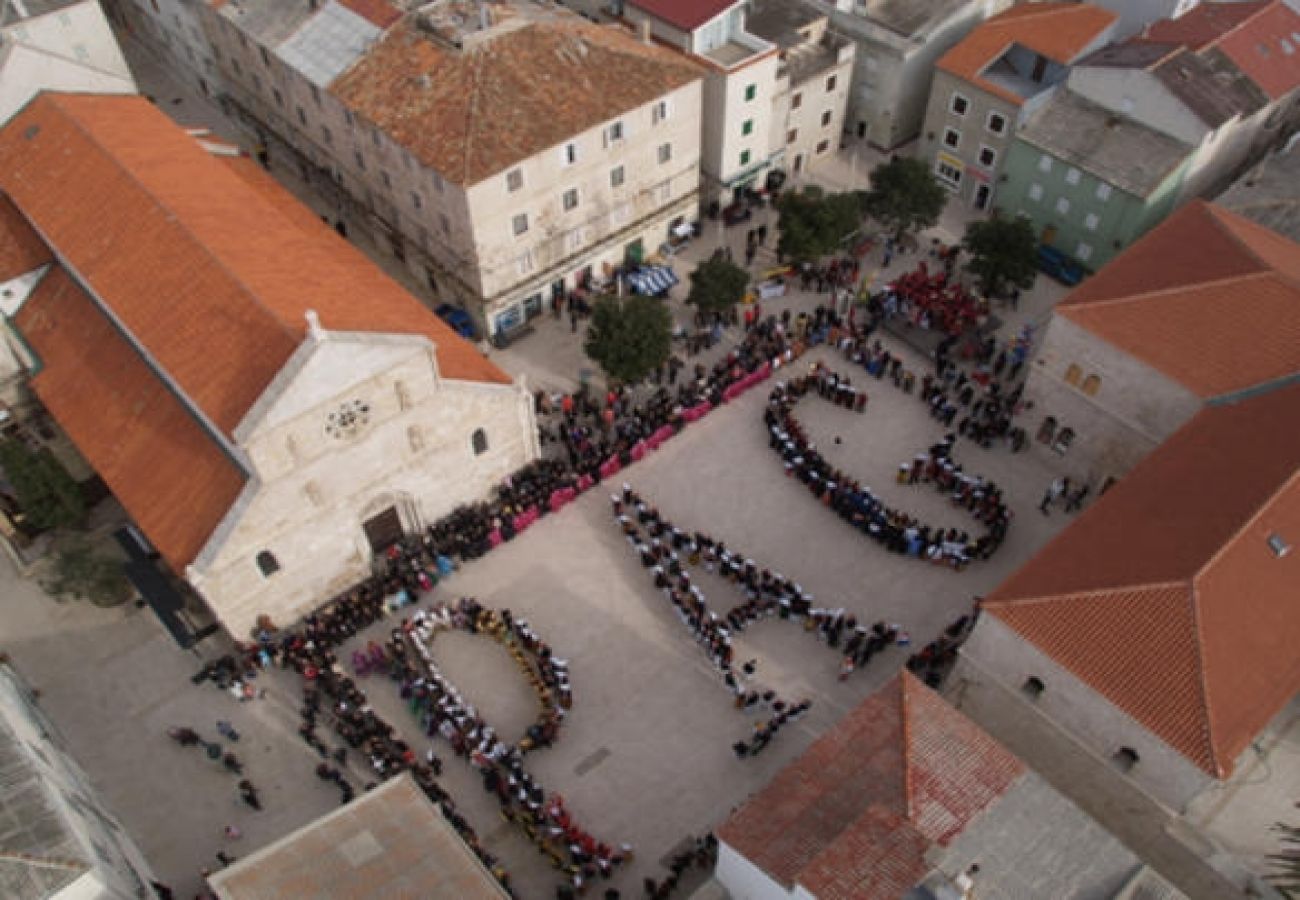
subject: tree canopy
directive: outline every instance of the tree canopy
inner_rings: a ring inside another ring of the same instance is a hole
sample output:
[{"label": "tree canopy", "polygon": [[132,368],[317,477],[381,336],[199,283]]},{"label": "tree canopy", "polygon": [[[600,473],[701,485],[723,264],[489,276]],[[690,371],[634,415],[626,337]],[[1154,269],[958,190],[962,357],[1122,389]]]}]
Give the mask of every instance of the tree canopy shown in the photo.
[{"label": "tree canopy", "polygon": [[843,239],[861,226],[862,208],[860,198],[853,192],[826,194],[811,185],[798,192],[786,192],[780,198],[777,205],[780,215],[780,236],[777,248],[781,257],[796,263],[815,260],[838,249]]},{"label": "tree canopy", "polygon": [[41,580],[42,586],[49,594],[59,599],[75,598],[89,601],[97,606],[106,607],[115,606],[125,601],[130,595],[130,587],[124,573],[121,559],[97,550],[83,537],[78,536],[65,546],[57,550],[51,558],[49,576]]},{"label": "tree canopy", "polygon": [[864,204],[867,214],[893,232],[899,240],[908,232],[931,226],[937,223],[948,198],[948,192],[935,181],[927,165],[921,160],[894,156],[889,161],[878,166],[871,173],[871,186],[865,197]]},{"label": "tree canopy", "polygon": [[1007,218],[995,215],[987,221],[977,221],[969,224],[962,242],[963,248],[971,254],[972,258],[967,268],[978,277],[981,289],[986,296],[998,296],[1006,286],[1025,288],[1032,286],[1037,270],[1037,241],[1034,229],[1029,220],[1022,217]]},{"label": "tree canopy", "polygon": [[85,519],[86,511],[84,499],[76,482],[47,448],[34,450],[15,438],[0,441],[0,466],[14,490],[15,499],[30,524],[40,530],[81,526]]},{"label": "tree canopy", "polygon": [[664,301],[651,297],[635,295],[624,298],[602,297],[595,304],[584,347],[588,356],[600,365],[610,379],[625,384],[638,382],[667,360],[671,351],[672,317]]},{"label": "tree canopy", "polygon": [[686,302],[695,306],[704,313],[727,312],[743,298],[749,283],[749,275],[745,270],[722,257],[712,257],[697,266],[690,276],[691,286]]}]

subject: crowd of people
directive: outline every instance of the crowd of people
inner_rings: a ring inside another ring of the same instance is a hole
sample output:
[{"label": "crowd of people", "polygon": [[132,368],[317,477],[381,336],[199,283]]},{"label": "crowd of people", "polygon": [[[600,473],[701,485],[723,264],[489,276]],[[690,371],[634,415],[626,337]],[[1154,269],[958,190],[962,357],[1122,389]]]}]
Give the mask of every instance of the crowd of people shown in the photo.
[{"label": "crowd of people", "polygon": [[[811,708],[808,699],[792,704],[778,696],[776,691],[753,684],[756,661],[735,665],[733,637],[758,620],[774,616],[804,620],[808,629],[824,637],[843,624],[843,611],[813,608],[812,599],[798,584],[766,569],[760,569],[753,561],[703,532],[688,532],[672,524],[625,483],[620,494],[611,495],[612,512],[628,542],[679,619],[708,654],[739,710],[769,709],[771,717],[755,725],[753,736],[732,745],[738,757],[755,756],[765,748],[780,728]],[[733,584],[744,597],[723,615],[709,608],[705,595],[687,569],[697,565]]]},{"label": "crowd of people", "polygon": [[988,559],[1004,539],[1011,516],[997,485],[963,471],[950,455],[955,436],[950,435],[918,456],[907,470],[909,483],[929,483],[988,528],[984,534],[973,538],[964,531],[924,524],[905,512],[888,506],[864,485],[832,465],[817,448],[793,413],[798,402],[810,393],[833,398],[852,388],[849,380],[816,363],[808,374],[774,386],[763,417],[769,434],[769,446],[782,456],[787,476],[799,479],[813,495],[860,531],[892,551],[963,569],[972,559]]},{"label": "crowd of people", "polygon": [[940,636],[926,645],[906,661],[906,668],[933,689],[938,689],[955,662],[958,651],[974,626],[975,619],[974,615],[963,615],[947,626]]},{"label": "crowd of people", "polygon": [[886,286],[878,295],[887,317],[900,316],[917,329],[938,331],[955,337],[978,327],[989,312],[987,302],[971,293],[951,272],[951,266],[940,272],[931,272],[926,262],[921,260],[915,269],[900,276]]},{"label": "crowd of people", "polygon": [[[615,867],[630,857],[630,845],[613,848],[597,839],[577,823],[558,794],[549,794],[523,769],[522,758],[529,750],[550,745],[572,700],[566,661],[556,657],[525,620],[515,618],[508,609],[488,609],[469,597],[450,605],[440,604],[418,611],[393,632],[385,648],[392,659],[400,661],[401,694],[429,737],[439,736],[448,741],[456,755],[468,760],[482,776],[484,789],[499,801],[504,818],[520,827],[530,840],[565,876],[574,891],[582,891],[593,879],[612,877]],[[517,745],[506,744],[438,668],[430,647],[437,632],[450,629],[489,636],[502,643],[519,664],[539,698],[540,718]]]}]

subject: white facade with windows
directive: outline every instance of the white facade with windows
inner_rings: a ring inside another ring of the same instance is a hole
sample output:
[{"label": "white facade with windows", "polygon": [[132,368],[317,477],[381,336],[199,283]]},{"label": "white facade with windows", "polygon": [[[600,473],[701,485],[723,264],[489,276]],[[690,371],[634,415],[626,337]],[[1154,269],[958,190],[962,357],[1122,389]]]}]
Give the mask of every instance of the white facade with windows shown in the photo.
[{"label": "white facade with windows", "polygon": [[977,210],[992,210],[1003,159],[1022,111],[1018,106],[984,91],[942,70],[936,70],[925,117],[921,146],[937,180],[968,206]]},{"label": "white facade with windows", "polygon": [[117,21],[126,26],[130,33],[170,59],[173,71],[181,74],[205,96],[219,97],[224,87],[221,73],[215,61],[210,43],[202,24],[202,12],[209,4],[208,0],[103,0],[105,11]]},{"label": "white facade with windows", "polygon": [[846,131],[876,147],[889,151],[925,133],[932,82],[940,74],[935,68],[936,61],[981,22],[1012,5],[1011,0],[929,0],[925,2],[897,3],[857,0],[809,0],[814,7],[831,15],[831,27],[856,44],[854,76],[846,114]]},{"label": "white facade with windows", "polygon": [[369,576],[372,554],[386,533],[416,533],[459,504],[483,499],[505,476],[540,454],[530,395],[523,385],[451,380],[440,375],[436,350],[427,339],[415,336],[331,332],[316,327],[245,418],[233,436],[254,473],[243,492],[186,575],[237,638],[248,633],[259,614],[268,613],[282,626]]},{"label": "white facade with windows", "polygon": [[[421,31],[406,19],[384,29],[332,4],[323,4],[298,26],[299,35],[327,12],[351,35],[347,54],[331,56],[322,72],[278,30],[255,32],[230,4],[212,11],[206,25],[233,99],[301,155],[305,173],[339,189],[341,201],[364,209],[381,246],[389,246],[438,299],[466,306],[485,336],[510,335],[582,280],[605,278],[628,258],[638,260],[655,252],[674,223],[696,215],[699,189],[701,90],[699,78],[680,77],[684,64],[674,59],[676,87],[658,92],[644,89],[645,101],[621,110],[618,115],[566,135],[562,142],[504,162],[500,170],[467,180],[422,161],[422,146],[440,128],[452,128],[430,109],[428,132],[401,139],[372,123],[385,98],[370,96],[363,102],[340,95],[341,79],[391,44]],[[509,66],[513,35],[532,28],[574,32],[573,40],[636,48],[635,39],[623,29],[593,26],[567,13],[519,5],[520,15],[529,23],[467,33],[467,42],[501,44],[494,65]],[[279,15],[268,0],[248,0],[267,16]],[[441,53],[464,53],[436,43]],[[411,79],[442,77],[405,73]],[[448,139],[468,143],[459,132]]]}]

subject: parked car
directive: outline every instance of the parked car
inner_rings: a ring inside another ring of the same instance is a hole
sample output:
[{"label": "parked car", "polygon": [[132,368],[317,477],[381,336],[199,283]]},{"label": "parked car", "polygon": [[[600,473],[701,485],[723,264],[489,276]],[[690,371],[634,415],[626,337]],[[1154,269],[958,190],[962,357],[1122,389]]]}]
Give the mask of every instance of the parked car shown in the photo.
[{"label": "parked car", "polygon": [[1082,265],[1055,247],[1045,244],[1040,244],[1037,252],[1039,269],[1066,286],[1073,286],[1078,284],[1087,276],[1088,272]]},{"label": "parked car", "polygon": [[753,214],[749,206],[741,202],[735,202],[728,206],[722,210],[722,218],[725,225],[735,225],[747,222],[752,218]]},{"label": "parked car", "polygon": [[473,341],[475,334],[475,330],[472,317],[465,310],[450,303],[443,303],[436,308],[434,313],[462,337]]}]

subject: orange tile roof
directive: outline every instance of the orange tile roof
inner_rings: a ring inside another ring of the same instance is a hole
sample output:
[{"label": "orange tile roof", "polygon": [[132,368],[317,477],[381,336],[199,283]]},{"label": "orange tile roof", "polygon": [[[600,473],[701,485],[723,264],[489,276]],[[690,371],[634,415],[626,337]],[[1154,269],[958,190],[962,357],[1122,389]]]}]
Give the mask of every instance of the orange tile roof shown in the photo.
[{"label": "orange tile roof", "polygon": [[306,213],[268,177],[254,173],[242,177],[215,158],[141,97],[42,94],[0,131],[0,184],[51,245],[58,249],[199,409],[228,436],[306,335],[305,310],[315,309],[327,330],[424,334],[437,344],[440,369],[446,377],[508,383],[508,377],[330,229]]},{"label": "orange tile roof", "polygon": [[53,255],[27,223],[8,198],[0,194],[0,282],[26,274],[52,261]]},{"label": "orange tile roof", "polygon": [[1212,45],[1219,39],[1253,17],[1269,5],[1270,0],[1252,0],[1245,2],[1203,2],[1181,16],[1171,19],[1160,19],[1147,25],[1141,35],[1145,38],[1156,42],[1180,44],[1196,50]]},{"label": "orange tile roof", "polygon": [[385,0],[338,0],[339,4],[348,9],[380,29],[385,29],[399,20],[403,15],[401,11]]},{"label": "orange tile roof", "polygon": [[984,70],[1014,44],[1019,44],[1061,64],[1068,64],[1117,20],[1117,16],[1108,10],[1077,2],[1038,2],[1012,7],[978,25],[970,34],[941,57],[937,64],[938,68],[975,85],[983,90],[1017,106],[1023,104],[1023,97],[981,76]]},{"label": "orange tile roof", "polygon": [[1296,585],[1300,583],[1300,554],[1275,556],[1268,544],[1270,534],[1300,544],[1300,388],[1293,384],[1235,404],[1209,406],[1147,458],[987,598],[983,607],[1205,771],[1221,779],[1231,774],[1236,757],[1300,688],[1300,617],[1295,614]]},{"label": "orange tile roof", "polygon": [[1260,12],[1219,39],[1215,45],[1273,100],[1282,98],[1300,86],[1300,14],[1281,0],[1273,0]]},{"label": "orange tile roof", "polygon": [[692,31],[720,15],[736,4],[739,0],[628,0],[628,5],[641,10],[683,31]]},{"label": "orange tile roof", "polygon": [[1057,306],[1057,313],[1176,380],[1203,398],[1222,396],[1300,372],[1300,245],[1227,210],[1197,200],[1185,205],[1070,294]]},{"label": "orange tile roof", "polygon": [[[925,853],[933,844],[946,844],[992,806],[1026,770],[1017,758],[909,674],[902,672],[859,705],[726,821],[718,831],[719,838],[788,889],[800,883],[818,897],[895,898],[926,874]],[[874,863],[889,858],[889,866],[878,870]]]},{"label": "orange tile roof", "polygon": [[702,77],[702,70],[681,55],[656,45],[642,43],[626,30],[615,26],[593,24],[571,14],[562,14],[505,31],[461,52],[434,42],[409,21],[394,28],[329,88],[348,108],[381,129],[425,164],[453,183],[470,185]]},{"label": "orange tile roof", "polygon": [[15,317],[15,324],[39,359],[41,369],[31,382],[37,396],[169,564],[179,573],[192,561],[244,486],[244,475],[172,392],[160,381],[88,297],[60,267],[49,271]]}]

